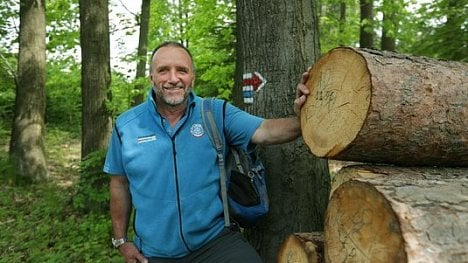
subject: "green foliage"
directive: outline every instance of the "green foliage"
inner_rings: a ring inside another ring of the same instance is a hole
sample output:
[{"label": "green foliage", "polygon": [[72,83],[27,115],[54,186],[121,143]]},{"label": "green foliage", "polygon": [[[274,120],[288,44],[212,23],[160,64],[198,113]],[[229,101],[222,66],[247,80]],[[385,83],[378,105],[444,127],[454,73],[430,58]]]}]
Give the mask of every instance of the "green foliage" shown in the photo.
[{"label": "green foliage", "polygon": [[235,9],[232,1],[228,1],[221,3],[209,0],[199,0],[193,11],[193,15],[188,26],[188,35],[197,68],[197,75],[196,90],[199,95],[204,96],[217,96],[225,99],[229,99],[234,85],[235,56],[235,26],[234,19]]},{"label": "green foliage", "polygon": [[[6,184],[15,184],[17,179],[14,172],[13,167],[10,163],[9,161],[9,157],[7,152],[3,150],[0,150],[0,184],[2,179]],[[0,147],[4,147],[5,148],[9,145],[10,129],[10,124],[1,120],[0,121]]]},{"label": "green foliage", "polygon": [[35,186],[21,187],[4,186],[4,191],[0,191],[0,225],[2,225],[2,237],[0,241],[0,262],[121,262],[120,256],[112,249],[109,241],[111,230],[110,218],[106,215],[82,215],[78,213],[69,205],[73,196],[69,188],[62,189],[53,184],[43,184]]},{"label": "green foliage", "polygon": [[[7,158],[6,146],[8,142],[8,132],[3,125],[0,125],[0,183],[2,187],[0,194],[0,226],[1,230],[0,247],[0,263],[23,262],[122,262],[121,255],[110,245],[111,229],[110,216],[106,213],[94,213],[84,214],[73,206],[76,190],[73,184],[78,178],[79,150],[80,146],[77,134],[48,128],[47,139],[49,160],[50,180],[39,184],[24,186],[19,185],[5,176],[4,169]],[[101,195],[106,195],[106,191]]]},{"label": "green foliage", "polygon": [[48,125],[59,126],[70,131],[79,131],[81,122],[81,78],[80,67],[71,59],[65,59],[63,60],[53,60],[48,62],[47,67],[47,75],[46,92],[47,96],[46,115],[46,122]]},{"label": "green foliage", "polygon": [[[140,83],[144,85],[148,85],[148,80],[145,78],[138,79],[131,81],[127,80],[126,76],[124,74],[114,71],[112,74],[112,82],[110,88],[112,94],[112,98],[106,105],[109,110],[116,116],[129,108],[131,105],[132,98],[139,92],[135,88],[135,83]],[[147,91],[146,89],[143,89],[143,93]]]},{"label": "green foliage", "polygon": [[81,173],[77,188],[77,192],[73,203],[75,208],[86,213],[106,214],[109,210],[109,195],[108,190],[109,176],[102,171],[106,152],[105,150],[91,153],[82,160],[80,169]]},{"label": "green foliage", "polygon": [[2,19],[0,19],[0,54],[3,49],[8,53],[12,53],[16,46],[13,44],[17,43],[17,37],[18,39],[17,33],[19,28],[19,24],[17,18],[19,11],[19,0],[5,0],[0,2],[0,15]]},{"label": "green foliage", "polygon": [[[442,59],[468,61],[467,33],[468,22],[466,18],[467,8],[465,1],[451,0],[420,1],[416,0],[374,1],[374,31],[377,36],[381,36],[383,25],[387,30],[388,36],[396,38],[396,52],[405,53]],[[358,46],[359,40],[359,0],[322,0],[320,10],[320,32],[321,52],[326,52],[332,48],[343,45],[350,46]],[[382,21],[382,13],[392,14],[391,20]],[[342,17],[340,11],[341,4],[346,4],[346,15]],[[375,38],[374,46],[380,46],[380,38]]]},{"label": "green foliage", "polygon": [[13,119],[14,108],[15,94],[15,76],[16,62],[16,58],[11,54],[4,52],[0,46],[0,83],[3,83],[0,86],[0,120],[4,120],[10,123]]},{"label": "green foliage", "polygon": [[[338,46],[354,46],[358,44],[359,36],[359,2],[354,0],[327,0],[325,1],[321,1],[321,5],[319,13],[319,19],[320,29],[319,27],[321,52],[324,53],[328,52],[329,50]],[[344,16],[341,15],[342,3],[345,7]]]},{"label": "green foliage", "polygon": [[419,30],[413,46],[409,50],[418,55],[421,55],[450,60],[468,61],[468,36],[467,32],[468,26],[468,20],[466,15],[468,12],[468,6],[465,1],[453,0],[437,0],[422,4],[417,13],[420,17],[419,22]]},{"label": "green foliage", "polygon": [[50,53],[49,54],[61,59],[74,57],[74,52],[69,52],[78,48],[79,42],[79,11],[78,0],[47,0],[46,5],[47,33],[47,48]]}]

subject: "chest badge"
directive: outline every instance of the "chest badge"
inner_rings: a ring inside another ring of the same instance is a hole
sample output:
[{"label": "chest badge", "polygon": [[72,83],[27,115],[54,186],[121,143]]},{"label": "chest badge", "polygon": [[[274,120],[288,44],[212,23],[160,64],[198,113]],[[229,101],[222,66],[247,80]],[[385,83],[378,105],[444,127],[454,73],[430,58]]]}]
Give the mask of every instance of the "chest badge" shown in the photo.
[{"label": "chest badge", "polygon": [[194,124],[193,124],[190,129],[190,133],[195,137],[200,137],[204,135],[204,130],[202,125],[198,123]]}]

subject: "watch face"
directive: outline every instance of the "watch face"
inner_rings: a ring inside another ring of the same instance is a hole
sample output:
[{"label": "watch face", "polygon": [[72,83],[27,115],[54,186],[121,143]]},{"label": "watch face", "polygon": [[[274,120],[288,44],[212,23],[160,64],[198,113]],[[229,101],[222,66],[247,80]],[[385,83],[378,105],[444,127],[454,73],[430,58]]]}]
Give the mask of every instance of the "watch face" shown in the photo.
[{"label": "watch face", "polygon": [[117,248],[123,244],[127,241],[127,238],[123,238],[117,239],[112,238],[112,243],[115,248]]}]

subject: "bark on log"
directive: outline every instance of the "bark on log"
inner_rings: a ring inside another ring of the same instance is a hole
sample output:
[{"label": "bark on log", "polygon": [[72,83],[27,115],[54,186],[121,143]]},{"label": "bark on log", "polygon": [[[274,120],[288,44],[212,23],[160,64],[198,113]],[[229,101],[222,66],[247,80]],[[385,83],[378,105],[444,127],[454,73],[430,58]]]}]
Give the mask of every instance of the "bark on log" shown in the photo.
[{"label": "bark on log", "polygon": [[419,57],[413,57],[387,52],[380,52],[363,49],[337,48],[328,53],[316,62],[310,71],[310,77],[306,84],[311,92],[302,110],[301,121],[303,138],[314,155],[331,159],[372,163],[396,164],[402,166],[468,166],[468,64],[459,62],[449,62]]},{"label": "bark on log", "polygon": [[314,232],[312,233],[295,233],[290,235],[284,240],[278,251],[277,263],[324,263],[324,237],[323,232]]},{"label": "bark on log", "polygon": [[325,254],[326,262],[370,262],[374,263],[385,262],[422,262],[468,262],[468,168],[418,168],[383,166],[355,166],[344,168],[337,174],[325,219]]}]

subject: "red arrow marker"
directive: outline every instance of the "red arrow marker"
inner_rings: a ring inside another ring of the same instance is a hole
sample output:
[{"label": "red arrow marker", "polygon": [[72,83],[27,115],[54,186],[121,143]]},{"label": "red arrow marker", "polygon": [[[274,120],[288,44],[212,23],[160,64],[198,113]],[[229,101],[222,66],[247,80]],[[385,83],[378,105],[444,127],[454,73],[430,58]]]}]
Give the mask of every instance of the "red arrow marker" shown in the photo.
[{"label": "red arrow marker", "polygon": [[260,73],[256,72],[252,73],[247,73],[243,75],[243,86],[252,86],[253,90],[257,92],[263,88],[266,83],[266,81],[262,76]]},{"label": "red arrow marker", "polygon": [[266,83],[266,79],[263,78],[260,73],[256,72],[252,73],[247,73],[243,75],[243,91],[244,103],[248,104],[252,104],[253,102],[254,96],[254,92],[257,92],[263,88],[263,87]]}]

